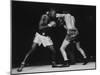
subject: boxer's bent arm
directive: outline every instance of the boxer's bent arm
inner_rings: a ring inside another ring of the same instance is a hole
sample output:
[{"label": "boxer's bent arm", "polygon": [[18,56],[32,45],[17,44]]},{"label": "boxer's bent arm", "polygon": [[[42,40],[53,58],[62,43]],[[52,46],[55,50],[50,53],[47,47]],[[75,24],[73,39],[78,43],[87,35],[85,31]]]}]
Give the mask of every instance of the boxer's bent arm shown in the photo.
[{"label": "boxer's bent arm", "polygon": [[40,22],[39,23],[39,29],[43,29],[48,27],[47,23],[48,19],[49,18],[45,15],[44,14],[41,18]]}]

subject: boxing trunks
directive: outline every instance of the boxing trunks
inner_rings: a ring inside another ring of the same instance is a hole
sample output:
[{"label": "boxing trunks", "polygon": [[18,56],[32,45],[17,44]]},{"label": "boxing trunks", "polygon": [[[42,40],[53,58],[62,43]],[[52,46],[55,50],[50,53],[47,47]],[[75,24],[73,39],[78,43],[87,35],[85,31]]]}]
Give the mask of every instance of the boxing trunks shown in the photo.
[{"label": "boxing trunks", "polygon": [[33,41],[33,42],[38,44],[39,46],[42,45],[45,47],[52,45],[53,45],[53,43],[50,37],[49,36],[45,36],[45,33],[41,34],[40,34],[37,32],[36,31],[35,37]]},{"label": "boxing trunks", "polygon": [[77,34],[79,34],[77,29],[68,29],[66,37],[66,40],[71,41],[75,40],[78,41],[78,39],[79,35]]}]

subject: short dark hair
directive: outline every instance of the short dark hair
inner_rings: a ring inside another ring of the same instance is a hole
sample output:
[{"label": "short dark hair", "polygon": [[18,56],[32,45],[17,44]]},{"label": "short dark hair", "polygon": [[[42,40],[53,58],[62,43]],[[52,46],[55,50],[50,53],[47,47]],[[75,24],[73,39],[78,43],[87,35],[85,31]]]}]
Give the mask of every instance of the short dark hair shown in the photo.
[{"label": "short dark hair", "polygon": [[52,11],[56,11],[55,8],[51,8],[50,7],[49,12]]},{"label": "short dark hair", "polygon": [[65,14],[68,14],[70,12],[66,11],[61,11]]}]

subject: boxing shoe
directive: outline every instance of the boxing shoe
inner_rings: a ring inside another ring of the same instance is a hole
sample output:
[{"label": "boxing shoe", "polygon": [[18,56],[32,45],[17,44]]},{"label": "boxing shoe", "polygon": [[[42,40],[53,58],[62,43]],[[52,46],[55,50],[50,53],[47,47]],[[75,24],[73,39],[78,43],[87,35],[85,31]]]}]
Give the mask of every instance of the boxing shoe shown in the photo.
[{"label": "boxing shoe", "polygon": [[86,58],[84,58],[83,61],[83,65],[86,65],[88,63],[88,59]]},{"label": "boxing shoe", "polygon": [[68,60],[67,61],[63,61],[65,62],[59,67],[69,67],[70,65]]},{"label": "boxing shoe", "polygon": [[54,68],[59,67],[61,66],[57,65],[55,61],[52,61],[52,67]]},{"label": "boxing shoe", "polygon": [[16,70],[19,72],[21,72],[24,66],[24,64],[20,64],[22,65]]}]

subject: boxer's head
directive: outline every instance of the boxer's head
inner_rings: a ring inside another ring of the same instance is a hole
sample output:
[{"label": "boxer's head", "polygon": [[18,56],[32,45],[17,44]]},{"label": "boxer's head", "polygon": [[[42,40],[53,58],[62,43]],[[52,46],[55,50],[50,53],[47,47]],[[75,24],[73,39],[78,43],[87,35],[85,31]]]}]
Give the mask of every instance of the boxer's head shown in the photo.
[{"label": "boxer's head", "polygon": [[65,11],[61,12],[64,14],[69,14],[69,10]]},{"label": "boxer's head", "polygon": [[49,14],[50,17],[56,17],[56,11],[54,9],[50,9]]}]

